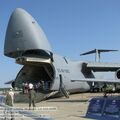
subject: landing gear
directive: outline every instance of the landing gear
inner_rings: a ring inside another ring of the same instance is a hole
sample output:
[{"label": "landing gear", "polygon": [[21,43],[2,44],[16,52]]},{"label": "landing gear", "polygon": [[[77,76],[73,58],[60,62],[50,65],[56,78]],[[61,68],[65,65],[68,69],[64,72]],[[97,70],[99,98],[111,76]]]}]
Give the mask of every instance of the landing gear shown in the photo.
[{"label": "landing gear", "polygon": [[69,93],[66,89],[63,83],[62,79],[62,75],[61,74],[59,75],[60,79],[60,85],[59,89],[60,93],[61,93],[67,98],[69,98]]}]

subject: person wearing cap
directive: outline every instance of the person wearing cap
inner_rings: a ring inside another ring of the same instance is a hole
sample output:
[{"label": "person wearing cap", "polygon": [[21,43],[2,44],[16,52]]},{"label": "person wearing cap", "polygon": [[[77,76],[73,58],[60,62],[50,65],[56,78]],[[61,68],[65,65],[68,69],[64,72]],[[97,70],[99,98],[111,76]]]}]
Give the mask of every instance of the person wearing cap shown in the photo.
[{"label": "person wearing cap", "polygon": [[33,87],[34,86],[29,86],[29,90],[28,94],[29,100],[29,111],[31,108],[31,103],[33,106],[33,111],[36,106],[35,103],[36,93]]}]

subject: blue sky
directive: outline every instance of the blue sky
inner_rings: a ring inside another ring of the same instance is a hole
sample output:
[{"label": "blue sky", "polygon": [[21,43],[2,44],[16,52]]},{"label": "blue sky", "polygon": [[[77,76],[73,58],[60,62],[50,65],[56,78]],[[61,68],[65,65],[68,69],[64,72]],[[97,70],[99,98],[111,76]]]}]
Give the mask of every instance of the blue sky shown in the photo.
[{"label": "blue sky", "polygon": [[[7,81],[15,78],[21,67],[21,66],[16,64],[14,59],[9,58],[4,56],[4,42],[6,30],[9,18],[12,12],[16,8],[22,8],[29,12],[37,21],[38,23],[43,29],[55,53],[65,56],[69,58],[77,60],[81,60],[94,61],[94,55],[84,56],[85,57],[79,56],[80,53],[85,52],[89,50],[97,48],[110,49],[115,49],[120,50],[120,2],[119,0],[3,0],[0,4],[0,74],[1,72],[0,81],[0,87],[3,87],[5,81]],[[102,59],[100,60],[107,62],[120,62],[120,51],[119,52],[107,53],[102,54]]]}]

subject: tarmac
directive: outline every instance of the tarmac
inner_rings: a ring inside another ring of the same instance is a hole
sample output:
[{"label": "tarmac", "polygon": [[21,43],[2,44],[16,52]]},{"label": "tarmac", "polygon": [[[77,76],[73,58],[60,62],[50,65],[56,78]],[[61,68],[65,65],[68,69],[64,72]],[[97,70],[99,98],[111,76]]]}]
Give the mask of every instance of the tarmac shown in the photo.
[{"label": "tarmac", "polygon": [[[13,106],[17,107],[22,108],[20,109],[24,108],[26,109],[30,112],[42,118],[45,118],[55,120],[94,120],[92,119],[84,117],[86,116],[87,109],[89,104],[89,100],[94,97],[99,96],[103,96],[103,93],[78,93],[80,94],[76,94],[70,95],[70,98],[61,97],[59,98],[54,98],[37,103],[36,104],[36,109],[34,110],[33,111],[31,107],[31,110],[29,110],[28,109],[28,104],[26,103],[17,103]],[[33,120],[35,118],[30,118],[28,117],[24,119]],[[24,117],[22,118],[23,120],[24,118]]]},{"label": "tarmac", "polygon": [[[22,112],[17,113],[19,114],[18,117],[14,119],[17,120],[108,120],[108,118],[103,118],[99,117],[99,116],[93,119],[86,117],[86,115],[89,103],[92,98],[97,97],[102,97],[103,95],[103,93],[81,93],[77,94],[74,94],[70,95],[70,98],[61,97],[57,98],[54,98],[37,103],[36,104],[36,109],[35,107],[34,111],[32,107],[31,110],[29,110],[28,103],[16,103],[14,104],[14,108]],[[120,94],[113,94],[109,96],[115,96]],[[109,117],[109,120],[116,120],[115,118],[111,119]]]}]

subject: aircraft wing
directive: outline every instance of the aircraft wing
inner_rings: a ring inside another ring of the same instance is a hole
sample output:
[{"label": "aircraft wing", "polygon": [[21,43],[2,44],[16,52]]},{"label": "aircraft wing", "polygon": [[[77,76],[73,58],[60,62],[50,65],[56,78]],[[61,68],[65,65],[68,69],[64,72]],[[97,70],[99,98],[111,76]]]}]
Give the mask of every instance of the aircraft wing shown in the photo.
[{"label": "aircraft wing", "polygon": [[73,82],[95,82],[108,83],[120,83],[120,80],[116,79],[103,79],[89,78],[84,78],[82,79],[74,79],[70,81]]},{"label": "aircraft wing", "polygon": [[[91,70],[95,72],[110,72],[108,71],[112,72],[116,72],[116,78],[114,79],[106,79],[102,78],[104,79],[100,78],[81,78],[83,79],[79,78],[81,79],[77,78],[74,78],[70,81],[73,82],[95,82],[110,83],[120,83],[120,63],[115,63],[101,62],[87,62],[83,64],[83,71],[82,71],[84,74],[87,70],[87,69],[91,71]],[[85,70],[86,68],[86,71]]]},{"label": "aircraft wing", "polygon": [[15,80],[11,80],[4,83],[5,84],[13,84],[11,83],[15,81]]},{"label": "aircraft wing", "polygon": [[106,72],[111,71],[115,71],[119,69],[120,69],[120,63],[115,63],[101,62],[87,62],[86,65],[87,68],[93,70],[95,72],[101,72],[104,71],[102,72],[108,71]]}]

